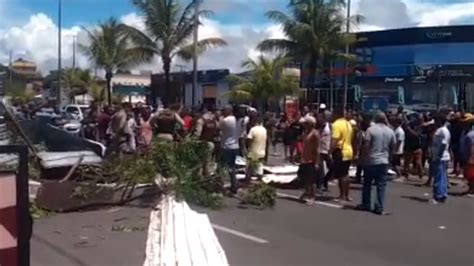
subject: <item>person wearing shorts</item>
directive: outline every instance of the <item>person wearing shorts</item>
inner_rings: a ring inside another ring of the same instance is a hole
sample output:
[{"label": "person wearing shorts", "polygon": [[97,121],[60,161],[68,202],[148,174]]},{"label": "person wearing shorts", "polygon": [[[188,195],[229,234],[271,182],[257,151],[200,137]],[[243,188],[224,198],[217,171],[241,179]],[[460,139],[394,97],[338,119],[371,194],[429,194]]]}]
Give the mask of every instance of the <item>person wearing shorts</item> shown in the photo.
[{"label": "person wearing shorts", "polygon": [[309,205],[313,204],[315,199],[315,185],[316,185],[319,163],[319,132],[315,129],[316,121],[314,117],[310,116],[306,116],[302,122],[304,128],[304,132],[302,138],[303,144],[303,148],[301,156],[301,163],[299,167],[298,174],[304,185],[305,190],[301,198]]},{"label": "person wearing shorts", "polygon": [[347,201],[351,201],[349,194],[350,187],[349,170],[353,157],[352,138],[353,140],[353,129],[351,124],[345,119],[344,110],[342,109],[336,109],[332,115],[335,119],[332,125],[332,136],[331,153],[333,157],[333,173],[335,178],[338,179],[339,187],[339,196],[337,200]]},{"label": "person wearing shorts", "polygon": [[423,154],[421,143],[421,125],[422,123],[421,118],[418,118],[411,122],[410,122],[405,126],[404,131],[406,134],[406,140],[404,148],[404,173],[407,180],[409,179],[410,171],[410,164],[413,163],[415,167],[416,172],[421,180],[423,176],[422,158]]},{"label": "person wearing shorts", "polygon": [[262,125],[262,120],[259,116],[255,116],[254,121],[255,125],[251,128],[247,136],[248,151],[247,156],[246,184],[250,184],[252,176],[256,176],[260,180],[263,176],[263,165],[267,151],[267,143],[268,145],[267,136],[268,138],[267,129]]}]

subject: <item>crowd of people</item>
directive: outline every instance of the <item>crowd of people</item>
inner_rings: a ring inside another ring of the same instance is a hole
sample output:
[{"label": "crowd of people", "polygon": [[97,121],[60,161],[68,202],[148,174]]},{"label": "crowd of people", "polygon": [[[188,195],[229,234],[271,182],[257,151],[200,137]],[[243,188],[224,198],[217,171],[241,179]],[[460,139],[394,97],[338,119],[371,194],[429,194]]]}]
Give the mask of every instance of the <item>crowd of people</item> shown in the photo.
[{"label": "crowd of people", "polygon": [[[146,151],[155,140],[178,141],[188,138],[206,142],[213,156],[205,160],[205,170],[209,175],[211,160],[216,160],[228,169],[231,183],[230,191],[235,194],[241,185],[248,185],[253,177],[262,178],[264,165],[270,156],[278,156],[279,146],[282,142],[284,158],[288,163],[299,164],[298,176],[304,185],[303,199],[310,205],[314,202],[316,195],[328,191],[329,183],[337,180],[339,192],[337,201],[351,202],[350,185],[352,181],[363,184],[362,203],[356,208],[373,211],[378,214],[385,214],[384,199],[388,171],[392,170],[398,178],[408,179],[414,174],[420,179],[428,175],[425,185],[433,187],[432,204],[444,203],[448,196],[448,168],[452,168],[452,174],[456,176],[462,173],[469,185],[468,196],[474,197],[474,114],[444,110],[432,113],[408,113],[401,107],[395,112],[362,113],[340,109],[328,110],[323,103],[315,111],[305,106],[301,111],[291,115],[272,113],[261,114],[254,109],[247,109],[229,105],[220,110],[209,110],[205,108],[190,110],[182,107],[178,104],[163,108],[153,109],[142,104],[132,105],[128,103],[114,106],[92,105],[84,124],[95,124],[88,130],[84,130],[84,137],[104,143],[110,152],[136,153]],[[245,182],[236,182],[236,159],[238,155],[246,158],[247,165]],[[371,190],[374,184],[376,189],[376,200],[372,209]],[[349,170],[353,166],[358,167],[353,181],[349,177]]]}]

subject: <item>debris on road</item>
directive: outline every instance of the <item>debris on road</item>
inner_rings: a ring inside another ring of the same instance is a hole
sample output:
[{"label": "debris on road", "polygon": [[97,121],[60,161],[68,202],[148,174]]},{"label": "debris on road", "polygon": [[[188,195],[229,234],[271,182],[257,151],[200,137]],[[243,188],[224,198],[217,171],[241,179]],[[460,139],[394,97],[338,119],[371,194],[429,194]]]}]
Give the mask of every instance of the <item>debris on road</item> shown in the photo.
[{"label": "debris on road", "polygon": [[217,238],[207,215],[198,213],[190,209],[186,202],[177,202],[171,195],[163,198],[156,210],[152,211],[150,218],[146,248],[146,257],[143,266],[168,265],[198,265],[202,266],[219,265],[224,266],[228,265],[227,257]]}]

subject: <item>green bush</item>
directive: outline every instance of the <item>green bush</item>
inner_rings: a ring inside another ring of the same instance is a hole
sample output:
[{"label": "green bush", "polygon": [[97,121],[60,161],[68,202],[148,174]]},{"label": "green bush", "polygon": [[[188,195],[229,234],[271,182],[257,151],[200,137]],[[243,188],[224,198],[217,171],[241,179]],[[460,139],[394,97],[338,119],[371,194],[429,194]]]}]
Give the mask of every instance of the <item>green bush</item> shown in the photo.
[{"label": "green bush", "polygon": [[174,193],[178,200],[185,200],[189,203],[195,204],[206,207],[217,208],[223,204],[222,190],[223,186],[220,175],[212,176],[214,177],[203,176],[203,160],[211,155],[206,143],[194,141],[173,142],[157,141],[148,153],[136,155],[126,155],[126,154],[110,157],[104,165],[105,171],[111,171],[113,175],[118,177],[118,181],[132,187],[139,183],[153,183],[158,174],[163,178],[160,189],[165,193]]},{"label": "green bush", "polygon": [[244,192],[241,199],[241,203],[244,204],[253,205],[263,207],[274,207],[276,200],[276,189],[268,184],[263,183],[259,183],[251,186],[248,190]]},{"label": "green bush", "polygon": [[218,175],[213,177],[203,176],[203,161],[211,155],[207,143],[194,141],[185,141],[180,143],[168,142],[157,142],[152,149],[152,157],[157,166],[157,171],[166,179],[172,182],[171,188],[178,199],[183,199],[190,203],[206,207],[217,208],[223,205],[222,187],[222,183]]}]

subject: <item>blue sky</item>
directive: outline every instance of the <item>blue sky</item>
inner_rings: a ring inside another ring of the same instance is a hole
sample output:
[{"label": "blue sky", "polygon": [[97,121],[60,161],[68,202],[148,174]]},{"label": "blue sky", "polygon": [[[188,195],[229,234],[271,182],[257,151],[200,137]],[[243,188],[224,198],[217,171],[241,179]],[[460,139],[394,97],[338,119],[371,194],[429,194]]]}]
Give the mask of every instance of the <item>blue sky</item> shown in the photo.
[{"label": "blue sky", "polygon": [[[221,23],[242,24],[259,24],[267,22],[264,15],[266,11],[275,8],[280,9],[284,9],[286,4],[286,0],[253,0],[259,4],[256,4],[249,0],[204,0],[205,7],[212,9],[215,13],[213,18]],[[119,17],[134,11],[134,8],[130,0],[62,0],[63,10],[63,27],[70,27],[79,24],[91,24],[111,16]],[[17,14],[26,17],[36,13],[45,13],[53,19],[57,20],[57,4],[59,0],[5,0],[8,8]],[[190,0],[183,0],[184,3]]]},{"label": "blue sky", "polygon": [[[284,10],[289,0],[203,0],[204,8],[213,10],[215,14],[212,18],[204,21],[204,25],[200,30],[200,36],[211,37],[221,37],[230,44],[226,47],[205,53],[200,60],[200,68],[229,68],[233,70],[239,70],[241,62],[247,58],[259,55],[255,47],[264,38],[284,38],[281,28],[267,19],[264,14],[269,10]],[[0,0],[0,64],[8,61],[10,51],[15,58],[22,57],[37,63],[42,71],[46,71],[55,67],[57,59],[57,4],[59,0]],[[474,24],[474,0],[352,0],[352,12],[364,15],[366,19],[357,30],[365,31],[422,26],[437,26],[467,24]],[[64,65],[70,64],[72,56],[72,35],[78,36],[79,42],[87,42],[87,37],[80,26],[91,27],[111,16],[117,16],[122,22],[138,27],[141,22],[129,0],[63,0],[63,51]],[[161,64],[158,59],[153,64],[140,67],[144,70],[161,71]],[[87,59],[79,53],[77,59],[81,67],[89,67]],[[186,3],[191,0],[181,0]]]},{"label": "blue sky", "polygon": [[[264,23],[267,21],[264,15],[265,11],[272,9],[284,9],[287,2],[286,0],[204,0],[204,4],[215,11],[214,19],[222,23],[230,23],[255,24]],[[129,0],[63,0],[63,25],[66,27],[84,23],[91,24],[104,19],[110,16],[115,16],[119,17],[128,13],[133,12],[133,7]],[[60,0],[0,0],[0,4],[5,5],[11,12],[16,14],[17,19],[23,17],[25,18],[36,13],[44,13],[54,19],[57,17],[57,2]],[[453,5],[461,3],[472,3],[474,0],[405,0],[405,2],[416,2],[422,5]],[[377,0],[370,0],[371,4],[378,4]],[[355,5],[361,0],[352,0]],[[398,2],[398,0],[393,0],[393,2]],[[190,0],[182,0],[186,2]],[[465,19],[469,21],[469,17]]]},{"label": "blue sky", "polygon": [[[284,0],[204,0],[204,4],[215,11],[214,19],[222,23],[257,24],[268,22],[263,14],[270,9],[283,9],[288,1]],[[119,17],[131,12],[134,10],[129,0],[63,0],[63,22],[65,27],[69,27],[79,24],[91,24],[104,19],[110,16],[115,16]],[[56,20],[57,15],[57,2],[60,0],[0,0],[0,4],[3,2],[11,11],[20,17],[27,17],[33,14],[44,13]],[[404,2],[417,2],[421,5],[426,4],[452,5],[460,3],[472,3],[474,0],[407,0]],[[370,0],[374,5],[378,4],[378,0]],[[360,0],[352,0],[356,4]],[[468,22],[470,18],[465,18]],[[394,3],[399,0],[393,0]]]}]

